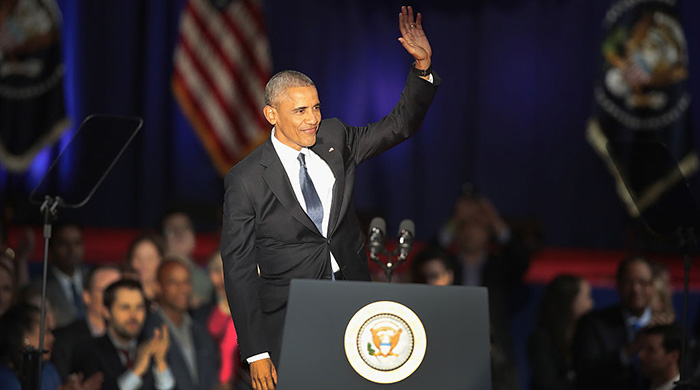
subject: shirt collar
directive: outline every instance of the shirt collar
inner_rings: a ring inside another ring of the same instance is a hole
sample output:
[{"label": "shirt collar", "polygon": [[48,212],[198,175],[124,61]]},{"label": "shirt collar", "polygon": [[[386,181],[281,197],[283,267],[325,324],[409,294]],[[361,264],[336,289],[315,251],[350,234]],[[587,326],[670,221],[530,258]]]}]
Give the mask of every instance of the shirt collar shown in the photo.
[{"label": "shirt collar", "polygon": [[111,332],[107,331],[106,332],[106,333],[115,348],[119,350],[124,350],[131,351],[136,349],[137,343],[136,339],[134,339],[130,340],[128,344],[123,344],[117,340],[112,336]]},{"label": "shirt collar", "polygon": [[651,389],[653,390],[671,390],[675,388],[675,382],[679,381],[680,379],[680,374],[676,376],[673,379],[658,387],[654,388]]},{"label": "shirt collar", "polygon": [[183,322],[181,326],[178,326],[174,323],[171,320],[163,310],[160,306],[157,311],[158,315],[160,316],[169,328],[180,330],[185,330],[191,328],[192,319],[190,315],[186,311],[183,315]]},{"label": "shirt collar", "polygon": [[296,163],[299,153],[304,153],[307,157],[309,154],[309,149],[305,147],[298,151],[293,148],[282,143],[275,135],[275,129],[274,126],[271,132],[271,137],[274,148],[278,155],[282,161],[292,161]]},{"label": "shirt collar", "polygon": [[82,288],[82,276],[79,268],[75,271],[72,277],[67,275],[63,272],[57,267],[53,266],[51,268],[59,283],[65,288],[71,289],[71,284],[75,284],[77,288]]},{"label": "shirt collar", "polygon": [[649,305],[644,311],[642,315],[638,317],[634,316],[628,311],[625,309],[623,309],[623,315],[625,319],[626,324],[631,327],[635,326],[640,328],[646,326],[650,322],[652,315],[652,311]]}]

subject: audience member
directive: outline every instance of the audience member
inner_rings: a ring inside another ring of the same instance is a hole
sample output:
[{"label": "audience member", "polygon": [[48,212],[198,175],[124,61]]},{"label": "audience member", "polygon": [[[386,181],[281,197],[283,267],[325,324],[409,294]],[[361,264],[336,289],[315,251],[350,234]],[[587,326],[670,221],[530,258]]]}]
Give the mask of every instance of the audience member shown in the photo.
[{"label": "audience member", "polygon": [[104,319],[103,293],[106,287],[120,279],[120,271],[114,266],[102,266],[94,269],[88,274],[85,280],[85,286],[82,296],[86,311],[86,317],[82,319],[77,319],[69,325],[54,330],[55,342],[52,360],[63,380],[67,380],[70,374],[74,372],[70,366],[72,359],[72,353],[75,346],[93,337],[99,337],[105,334],[106,327]]},{"label": "audience member", "polygon": [[193,321],[188,312],[188,308],[192,293],[192,282],[189,267],[178,259],[166,256],[157,273],[159,309],[148,318],[144,333],[147,337],[155,329],[167,326],[170,339],[170,348],[167,354],[168,365],[172,368],[177,390],[210,390],[218,384],[218,377],[219,363],[216,348],[205,328]]},{"label": "audience member", "polygon": [[196,244],[196,239],[192,221],[188,215],[181,211],[174,211],[166,214],[162,221],[161,226],[163,236],[165,240],[166,254],[176,256],[182,259],[188,265],[192,279],[192,284],[193,290],[190,304],[190,308],[194,309],[211,302],[213,295],[213,287],[209,278],[208,273],[198,266],[193,259],[193,255]]},{"label": "audience member", "polygon": [[639,347],[636,339],[638,331],[650,323],[652,316],[651,304],[653,291],[651,266],[648,260],[642,257],[628,257],[619,264],[616,276],[617,290],[620,300],[619,304],[587,314],[580,319],[575,335],[573,347],[574,366],[577,372],[577,389],[613,389],[618,390],[639,389],[641,385],[637,354]]},{"label": "audience member", "polygon": [[0,262],[0,318],[4,315],[10,307],[14,304],[16,296],[16,288],[14,274],[11,268],[4,263]]},{"label": "audience member", "polygon": [[[19,390],[23,388],[27,388],[29,383],[34,383],[34,378],[23,377],[30,371],[25,368],[24,352],[28,350],[38,350],[40,337],[40,309],[28,304],[18,304],[10,309],[0,320],[0,388],[4,390]],[[42,357],[41,390],[56,390],[62,387],[60,376],[50,361],[51,353],[54,341],[54,337],[49,328],[45,326],[43,348],[45,352]],[[62,389],[66,390],[70,389],[81,390],[98,390],[102,378],[98,375],[84,381],[75,379]]]},{"label": "audience member", "polygon": [[488,288],[490,317],[493,330],[493,338],[498,350],[502,351],[511,368],[512,376],[517,376],[517,371],[514,362],[514,355],[509,328],[509,314],[513,311],[509,303],[512,290],[520,284],[529,266],[530,255],[520,240],[511,234],[510,229],[489,200],[481,195],[469,194],[461,197],[458,201],[452,222],[455,226],[453,240],[456,256],[454,276],[456,284],[471,286],[483,286]]},{"label": "audience member", "polygon": [[126,261],[138,274],[141,283],[147,300],[152,301],[156,299],[156,273],[164,255],[164,246],[159,236],[146,233],[139,236],[131,242],[127,252]]},{"label": "audience member", "polygon": [[446,286],[454,284],[454,273],[449,255],[440,248],[429,248],[417,254],[413,259],[411,263],[412,282],[417,283]]},{"label": "audience member", "polygon": [[652,268],[652,276],[653,292],[651,305],[652,309],[652,324],[669,324],[675,322],[675,313],[672,301],[673,290],[671,284],[671,279],[669,269],[665,265],[658,262],[651,262]]},{"label": "audience member", "polygon": [[642,329],[639,335],[639,356],[641,371],[642,375],[649,381],[649,390],[670,390],[675,388],[675,384],[680,378],[680,358],[682,347],[682,331],[676,324],[667,324],[654,326]]},{"label": "audience member", "polygon": [[[46,292],[55,308],[57,326],[61,327],[69,324],[77,318],[85,318],[85,309],[82,299],[83,284],[86,270],[82,268],[84,255],[83,237],[81,229],[77,226],[72,224],[55,224],[53,228],[53,236],[50,242],[50,265],[48,269]],[[41,286],[41,280],[36,280],[35,285]]]},{"label": "audience member", "polygon": [[231,389],[239,378],[247,383],[248,388],[252,387],[250,380],[249,374],[245,372],[240,362],[240,357],[237,340],[237,335],[226,296],[224,281],[222,258],[218,251],[210,260],[208,266],[211,280],[216,292],[216,304],[211,311],[207,323],[207,329],[213,340],[218,347],[221,364],[219,372],[219,382],[226,388]]},{"label": "audience member", "polygon": [[[19,292],[17,302],[31,305],[35,307],[41,308],[42,302],[42,291],[40,285],[32,284],[26,286]],[[56,311],[52,303],[51,299],[47,294],[45,305],[46,303],[45,312],[45,322],[50,329],[57,329]]]},{"label": "audience member", "polygon": [[153,337],[137,345],[137,338],[142,332],[146,315],[146,304],[144,295],[139,282],[131,279],[122,279],[109,285],[104,292],[105,315],[107,328],[104,336],[91,339],[79,345],[74,351],[74,362],[72,366],[75,371],[83,373],[87,376],[100,371],[104,377],[103,390],[124,390],[147,389],[169,390],[175,388],[175,380],[166,360],[166,355],[170,347],[168,329],[164,326],[153,331]]},{"label": "audience member", "polygon": [[531,390],[572,390],[575,386],[575,373],[573,366],[571,346],[577,321],[583,315],[590,311],[593,307],[593,301],[591,297],[591,288],[585,279],[572,275],[565,274],[555,277],[546,288],[539,311],[536,326],[529,338],[528,353],[531,372]]}]

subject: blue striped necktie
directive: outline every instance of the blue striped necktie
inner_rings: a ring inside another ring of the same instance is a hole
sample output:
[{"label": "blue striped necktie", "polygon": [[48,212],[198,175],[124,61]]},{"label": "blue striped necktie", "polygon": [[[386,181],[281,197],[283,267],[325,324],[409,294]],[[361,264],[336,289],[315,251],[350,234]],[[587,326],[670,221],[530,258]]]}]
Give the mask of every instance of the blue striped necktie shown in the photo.
[{"label": "blue striped necktie", "polygon": [[313,183],[307,171],[305,160],[305,155],[300,152],[297,158],[300,164],[299,177],[302,192],[305,201],[307,214],[314,223],[320,233],[323,234],[322,224],[324,215],[323,208],[321,201]]}]

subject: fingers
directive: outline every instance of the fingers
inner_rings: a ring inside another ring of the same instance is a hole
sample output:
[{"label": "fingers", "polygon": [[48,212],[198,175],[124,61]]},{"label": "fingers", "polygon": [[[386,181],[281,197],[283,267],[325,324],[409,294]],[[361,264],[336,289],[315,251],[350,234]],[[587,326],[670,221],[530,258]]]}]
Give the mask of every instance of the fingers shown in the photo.
[{"label": "fingers", "polygon": [[272,369],[272,378],[274,382],[275,386],[277,383],[277,373],[275,368],[273,364]]}]

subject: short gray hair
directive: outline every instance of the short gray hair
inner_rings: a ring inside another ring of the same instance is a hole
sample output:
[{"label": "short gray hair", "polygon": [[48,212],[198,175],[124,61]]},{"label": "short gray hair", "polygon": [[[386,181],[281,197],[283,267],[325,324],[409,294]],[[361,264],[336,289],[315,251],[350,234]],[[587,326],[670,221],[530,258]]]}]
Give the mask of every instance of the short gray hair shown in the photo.
[{"label": "short gray hair", "polygon": [[300,72],[292,70],[286,70],[277,73],[270,79],[266,85],[265,92],[265,104],[269,106],[275,101],[289,88],[315,86],[314,82],[306,75]]}]

